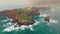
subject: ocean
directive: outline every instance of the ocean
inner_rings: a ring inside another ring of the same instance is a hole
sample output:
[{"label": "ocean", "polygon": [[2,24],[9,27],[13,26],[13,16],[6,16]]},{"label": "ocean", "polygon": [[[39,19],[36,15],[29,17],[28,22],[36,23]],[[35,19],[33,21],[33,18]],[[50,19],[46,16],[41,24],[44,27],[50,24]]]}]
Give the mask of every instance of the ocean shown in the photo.
[{"label": "ocean", "polygon": [[[11,19],[0,16],[0,34],[60,34],[60,7],[54,7],[56,8],[52,8],[51,11],[45,10],[41,10],[39,11],[41,15],[37,16],[33,16],[34,19],[36,23],[32,24],[34,25],[28,25],[30,26],[23,25],[20,27],[13,28],[15,27],[13,26],[17,24],[15,23],[16,24],[12,23],[11,24]],[[50,17],[50,22],[48,22],[44,21],[44,19],[48,14]]]}]

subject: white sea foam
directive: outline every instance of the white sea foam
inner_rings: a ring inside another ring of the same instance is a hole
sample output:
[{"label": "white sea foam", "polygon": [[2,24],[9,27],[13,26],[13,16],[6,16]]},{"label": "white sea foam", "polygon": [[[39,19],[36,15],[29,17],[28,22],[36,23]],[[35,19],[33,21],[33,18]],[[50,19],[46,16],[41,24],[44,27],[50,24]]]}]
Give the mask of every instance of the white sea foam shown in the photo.
[{"label": "white sea foam", "polygon": [[8,19],[11,21],[13,21],[13,19]]},{"label": "white sea foam", "polygon": [[13,25],[4,29],[3,32],[6,31],[4,32],[9,32],[15,29],[14,27],[16,24]]},{"label": "white sea foam", "polygon": [[7,22],[8,20],[13,21],[12,19],[6,19],[1,21],[2,22]]},{"label": "white sea foam", "polygon": [[3,32],[9,32],[15,30],[22,29],[20,30],[25,30],[26,28],[30,28],[31,31],[35,31],[34,30],[32,27],[32,25],[26,26],[27,25],[23,25],[20,27],[15,27],[14,29],[14,25],[13,25],[9,27],[4,29]]},{"label": "white sea foam", "polygon": [[[42,19],[43,22],[47,22],[48,25],[53,24],[57,24],[58,22],[58,20],[56,20],[50,19],[50,22],[44,21],[44,19]],[[44,17],[49,16],[49,14],[42,14],[44,15],[40,15],[38,16],[43,17],[46,18]]]},{"label": "white sea foam", "polygon": [[44,21],[47,22],[47,25],[51,25],[59,23],[58,22],[58,20],[56,20],[50,19],[50,22]]},{"label": "white sea foam", "polygon": [[58,22],[58,20],[56,20],[50,19],[50,23],[53,23],[57,24]]},{"label": "white sea foam", "polygon": [[13,23],[10,22],[8,23],[7,24],[7,25],[11,25]]},{"label": "white sea foam", "polygon": [[35,25],[39,24],[39,22],[35,20],[36,23],[32,24]]},{"label": "white sea foam", "polygon": [[7,19],[3,20],[0,22],[5,22],[9,20]]},{"label": "white sea foam", "polygon": [[[4,27],[8,26],[10,27],[8,27],[2,30],[4,31],[1,32],[9,32],[15,30],[20,30],[18,29],[24,30],[29,28],[32,32],[33,30],[34,32],[33,25],[38,25],[39,22],[35,20],[37,22],[32,25],[27,25],[29,26],[23,25],[19,27],[15,27],[15,28],[13,27],[17,24],[12,25],[12,23],[10,22],[2,26]],[[11,26],[9,26],[10,24]]]},{"label": "white sea foam", "polygon": [[51,11],[55,11],[55,9],[51,8],[50,12]]},{"label": "white sea foam", "polygon": [[[24,30],[28,28],[32,31],[34,31],[33,26],[34,25],[27,25],[29,26],[23,25],[19,27],[14,27],[16,24],[13,25],[4,29],[2,32],[10,32],[14,30],[20,30],[18,29]],[[9,23],[8,22],[8,24],[9,24]]]},{"label": "white sea foam", "polygon": [[8,32],[9,32],[13,30],[14,30],[14,25],[12,26],[8,27],[10,28],[6,28],[2,31],[5,32],[3,31]]},{"label": "white sea foam", "polygon": [[[35,20],[37,22],[32,25],[27,25],[29,26],[23,25],[19,27],[15,27],[14,29],[14,27],[16,24],[13,25],[4,29],[3,32],[9,32],[15,30],[20,30],[18,29],[24,30],[29,28],[32,32],[33,30],[34,32],[33,25],[38,25],[39,22]],[[13,24],[11,23],[6,23],[9,25],[3,25],[6,26]]]},{"label": "white sea foam", "polygon": [[10,22],[8,23],[3,25],[3,27],[9,26],[13,24]]},{"label": "white sea foam", "polygon": [[45,17],[50,15],[48,14],[44,14],[42,15],[38,15],[41,17]]},{"label": "white sea foam", "polygon": [[[2,26],[4,27],[9,26],[13,24],[10,22],[7,23]],[[8,20],[12,21],[12,19],[7,19],[2,21],[3,22],[7,22]]]}]

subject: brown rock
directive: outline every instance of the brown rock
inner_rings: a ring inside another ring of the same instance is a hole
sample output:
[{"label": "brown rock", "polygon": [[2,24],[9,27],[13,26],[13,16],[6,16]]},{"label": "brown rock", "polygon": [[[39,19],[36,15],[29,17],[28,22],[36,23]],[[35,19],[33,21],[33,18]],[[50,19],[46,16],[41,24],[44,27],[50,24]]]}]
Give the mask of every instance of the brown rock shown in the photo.
[{"label": "brown rock", "polygon": [[34,7],[33,6],[31,13],[36,16],[40,15],[39,10],[38,8]]},{"label": "brown rock", "polygon": [[4,10],[6,11],[1,11],[0,14],[0,16],[6,16],[11,19],[13,19],[12,23],[13,22],[15,22],[19,21],[20,18],[19,17],[18,12],[17,14],[16,10]]},{"label": "brown rock", "polygon": [[48,15],[46,18],[45,16],[45,21],[49,22],[50,21],[50,17]]}]

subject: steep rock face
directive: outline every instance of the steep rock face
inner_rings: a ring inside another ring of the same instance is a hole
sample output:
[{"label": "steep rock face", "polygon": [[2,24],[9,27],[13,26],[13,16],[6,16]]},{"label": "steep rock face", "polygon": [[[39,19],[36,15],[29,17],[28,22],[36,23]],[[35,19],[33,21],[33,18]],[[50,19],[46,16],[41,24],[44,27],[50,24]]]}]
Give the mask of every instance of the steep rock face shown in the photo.
[{"label": "steep rock face", "polygon": [[37,7],[32,7],[32,10],[30,14],[33,15],[37,16],[40,15],[39,10]]},{"label": "steep rock face", "polygon": [[39,10],[40,9],[36,7],[32,7],[30,11],[29,9],[26,13],[26,15],[33,15],[37,16],[40,15]]}]

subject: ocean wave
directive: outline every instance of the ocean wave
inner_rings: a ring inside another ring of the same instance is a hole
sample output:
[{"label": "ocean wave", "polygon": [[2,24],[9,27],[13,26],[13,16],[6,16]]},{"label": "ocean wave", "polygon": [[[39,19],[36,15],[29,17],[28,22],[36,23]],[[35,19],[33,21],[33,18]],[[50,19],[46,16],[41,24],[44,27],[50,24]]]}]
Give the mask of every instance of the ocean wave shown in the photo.
[{"label": "ocean wave", "polygon": [[45,17],[50,15],[48,14],[41,14],[43,15],[39,15],[39,17]]},{"label": "ocean wave", "polygon": [[35,20],[36,23],[32,24],[34,25],[38,25],[39,23],[39,22]]},{"label": "ocean wave", "polygon": [[4,19],[6,20],[2,20],[1,22],[13,21],[12,19]]},{"label": "ocean wave", "polygon": [[[2,26],[5,27],[13,24],[10,22],[13,20],[11,19],[4,19],[6,20],[2,20],[1,23],[4,22],[5,24]],[[5,23],[5,22],[6,22],[7,23]]]},{"label": "ocean wave", "polygon": [[7,22],[9,20],[7,19],[3,20],[0,22]]},{"label": "ocean wave", "polygon": [[9,22],[8,23],[3,25],[3,27],[7,27],[12,25],[14,23]]},{"label": "ocean wave", "polygon": [[[9,27],[8,27],[3,30],[4,33],[4,31],[8,32],[14,30],[14,25],[13,25]],[[7,26],[9,25],[4,25]],[[8,22],[8,24],[9,24],[9,23]]]}]

